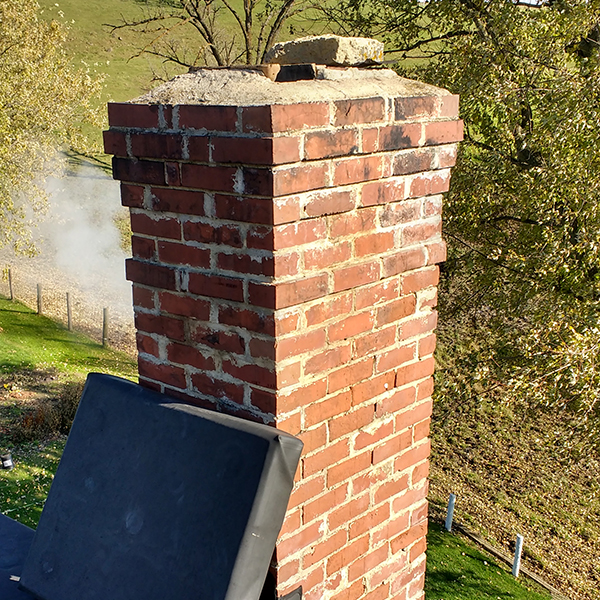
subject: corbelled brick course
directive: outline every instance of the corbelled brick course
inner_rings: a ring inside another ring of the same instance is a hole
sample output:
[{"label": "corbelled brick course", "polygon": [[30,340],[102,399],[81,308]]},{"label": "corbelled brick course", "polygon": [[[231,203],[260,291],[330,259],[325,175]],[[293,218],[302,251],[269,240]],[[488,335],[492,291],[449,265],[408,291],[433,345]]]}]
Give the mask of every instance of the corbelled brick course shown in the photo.
[{"label": "corbelled brick course", "polygon": [[133,283],[141,383],[196,403],[275,425],[304,439],[304,453],[273,563],[277,594],[283,595],[302,585],[306,600],[413,599],[423,598],[430,415],[435,343],[437,264],[446,257],[441,234],[441,194],[446,191],[462,132],[456,95],[425,95],[412,97],[378,97],[267,106],[235,106],[110,104],[105,146],[114,155],[114,176],[122,181],[123,204],[130,207],[134,253],[127,265],[127,276]]}]

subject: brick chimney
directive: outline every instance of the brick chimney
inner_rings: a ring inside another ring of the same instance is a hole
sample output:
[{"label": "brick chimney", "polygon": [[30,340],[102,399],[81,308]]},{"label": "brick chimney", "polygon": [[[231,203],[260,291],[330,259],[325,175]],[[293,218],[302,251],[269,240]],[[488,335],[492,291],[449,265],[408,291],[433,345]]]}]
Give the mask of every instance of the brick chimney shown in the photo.
[{"label": "brick chimney", "polygon": [[133,258],[127,261],[127,277],[132,281],[141,384],[196,404],[271,424],[300,437],[306,445],[271,570],[277,597],[292,594],[301,585],[305,600],[415,600],[423,597],[426,546],[429,431],[435,348],[437,264],[446,257],[441,232],[442,193],[447,191],[463,124],[457,119],[458,98],[441,89],[401,78],[387,70],[318,68],[316,80],[276,83],[254,70],[204,70],[175,79],[137,101],[109,105],[110,130],[105,133],[106,151],[114,155],[114,178],[121,180],[122,201],[131,211]]}]

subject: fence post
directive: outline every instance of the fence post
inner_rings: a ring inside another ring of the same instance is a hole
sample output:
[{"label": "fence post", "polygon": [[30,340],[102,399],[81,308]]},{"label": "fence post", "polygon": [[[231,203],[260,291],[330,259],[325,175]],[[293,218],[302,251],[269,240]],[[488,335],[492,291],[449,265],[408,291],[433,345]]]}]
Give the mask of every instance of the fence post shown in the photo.
[{"label": "fence post", "polygon": [[517,578],[519,574],[523,544],[524,537],[518,533],[516,542],[514,559],[512,569],[512,573],[515,578]]},{"label": "fence post", "polygon": [[451,493],[449,499],[446,519],[445,522],[445,529],[449,532],[451,531],[452,527],[453,516],[456,498],[455,494]]},{"label": "fence post", "polygon": [[106,306],[103,310],[103,317],[102,340],[102,345],[107,347],[108,343],[108,322],[109,318],[108,309]]},{"label": "fence post", "polygon": [[12,278],[12,271],[10,267],[8,269],[9,295],[10,299],[12,302],[14,299],[13,287]]},{"label": "fence post", "polygon": [[72,331],[72,315],[71,308],[70,295],[68,291],[66,294],[67,316],[67,327],[68,331]]},{"label": "fence post", "polygon": [[37,287],[37,313],[39,314],[43,314],[42,292],[42,286],[38,282]]}]

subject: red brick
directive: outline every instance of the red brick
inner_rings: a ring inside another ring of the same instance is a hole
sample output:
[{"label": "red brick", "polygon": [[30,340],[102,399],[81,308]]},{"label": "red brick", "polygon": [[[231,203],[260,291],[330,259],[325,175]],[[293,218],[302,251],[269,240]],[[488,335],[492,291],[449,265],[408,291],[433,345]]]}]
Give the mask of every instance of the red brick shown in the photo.
[{"label": "red brick", "polygon": [[431,419],[429,418],[416,424],[413,428],[413,443],[417,443],[428,437],[430,432]]},{"label": "red brick", "polygon": [[358,140],[357,131],[352,129],[339,129],[331,131],[320,131],[305,134],[305,160],[313,160],[358,153]]},{"label": "red brick", "polygon": [[376,360],[376,372],[381,373],[388,371],[414,359],[416,356],[416,344],[412,342],[412,344],[393,349],[379,355]]},{"label": "red brick", "polygon": [[150,238],[145,238],[133,235],[131,239],[132,254],[134,258],[152,260],[156,260],[156,244],[154,239]]},{"label": "red brick", "polygon": [[327,294],[329,285],[327,273],[322,273],[312,277],[308,277],[301,280],[287,283],[275,284],[262,284],[250,282],[249,287],[249,299],[251,304],[268,308],[279,309],[289,307],[313,300],[323,296]]},{"label": "red brick", "polygon": [[375,182],[369,182],[362,186],[361,199],[361,205],[366,207],[371,206],[390,203],[400,201],[405,199],[405,179],[394,178]]},{"label": "red brick", "polygon": [[311,501],[304,504],[303,509],[303,520],[304,524],[310,523],[313,520],[320,517],[346,501],[348,492],[347,486],[340,486],[336,488],[328,491],[321,496]]},{"label": "red brick", "polygon": [[298,331],[300,322],[301,310],[297,308],[283,312],[279,311],[275,317],[275,334],[277,337],[281,337],[293,332]]},{"label": "red brick", "polygon": [[172,212],[190,215],[204,216],[205,212],[204,207],[204,192],[182,190],[167,188],[151,188],[151,194],[152,210],[160,212]]},{"label": "red brick", "polygon": [[381,470],[370,469],[362,474],[355,476],[352,481],[352,491],[355,496],[367,490],[369,490],[381,482],[387,480],[388,474]]},{"label": "red brick", "polygon": [[392,372],[376,376],[365,381],[357,384],[352,387],[352,405],[356,406],[379,396],[393,389],[395,381],[395,374]]},{"label": "red brick", "polygon": [[308,547],[318,541],[322,536],[320,529],[322,521],[317,521],[294,535],[278,543],[277,549],[278,555],[285,556],[290,556]]},{"label": "red brick", "polygon": [[307,326],[309,327],[349,313],[352,309],[352,293],[347,293],[335,296],[313,305],[307,309],[305,313]]},{"label": "red brick", "polygon": [[375,227],[375,219],[376,213],[374,208],[365,208],[345,214],[336,215],[330,219],[330,229],[329,236],[332,241],[337,241],[338,238],[365,232]]},{"label": "red brick", "polygon": [[374,315],[373,310],[356,314],[352,314],[334,323],[327,328],[327,338],[330,343],[354,337],[362,333],[372,330],[374,322]]},{"label": "red brick", "polygon": [[305,456],[318,449],[324,447],[327,443],[327,427],[325,422],[318,427],[303,431],[298,437],[304,442],[303,453]]},{"label": "red brick", "polygon": [[[280,395],[278,399],[278,408],[279,412],[284,413],[295,409],[302,406],[309,406],[325,397],[327,390],[327,383],[326,379],[322,379],[299,388],[293,391]],[[323,421],[319,416],[317,422]],[[306,428],[311,427],[307,423]]]},{"label": "red brick", "polygon": [[384,120],[385,116],[385,99],[380,97],[374,97],[373,98],[346,100],[341,100],[334,102],[335,110],[334,125],[338,126],[349,125],[354,125],[360,123],[370,123]]},{"label": "red brick", "polygon": [[383,258],[383,277],[389,277],[425,266],[427,262],[425,253],[422,247],[401,250],[390,256]]},{"label": "red brick", "polygon": [[421,400],[428,397],[433,393],[434,383],[433,378],[430,378],[425,381],[418,384],[417,389],[417,400]]},{"label": "red brick", "polygon": [[325,269],[340,264],[349,260],[351,256],[351,246],[350,242],[339,242],[333,245],[311,248],[304,250],[304,266],[306,270],[317,269]]},{"label": "red brick", "polygon": [[[351,564],[348,569],[348,578],[350,582],[362,577],[372,570],[378,567],[385,562],[388,557],[389,551],[388,545],[384,544]],[[364,597],[365,599],[369,598],[369,600],[376,598],[387,599],[388,586],[385,584]]]},{"label": "red brick", "polygon": [[421,200],[403,200],[405,201],[390,203],[386,205],[380,215],[380,223],[382,227],[395,227],[400,224],[403,224],[420,219],[421,213]]},{"label": "red brick", "polygon": [[383,164],[381,156],[377,155],[345,159],[334,162],[334,172],[333,177],[334,185],[344,185],[372,180],[381,178],[383,173]]},{"label": "red brick", "polygon": [[316,217],[331,214],[335,214],[347,212],[355,208],[355,201],[351,191],[329,190],[324,191],[320,191],[310,195],[309,199],[304,208],[306,215],[310,217]]},{"label": "red brick", "polygon": [[165,165],[166,185],[171,186],[180,186],[182,185],[181,181],[180,168],[178,163],[170,162],[166,162]]},{"label": "red brick", "polygon": [[362,133],[362,142],[361,153],[374,153],[379,151],[379,136],[378,127],[372,128],[363,128]]},{"label": "red brick", "polygon": [[[404,471],[420,462],[420,461],[428,459],[430,452],[430,441],[428,440],[423,443],[405,452],[395,460],[394,465],[395,471],[400,472]],[[395,506],[393,510],[397,510]]]},{"label": "red brick", "polygon": [[276,347],[276,360],[281,361],[292,356],[297,356],[309,352],[315,351],[325,347],[326,343],[325,329],[317,329],[284,339],[278,339]]},{"label": "red brick", "polygon": [[366,405],[345,414],[332,419],[329,424],[329,429],[330,441],[346,435],[349,433],[354,432],[368,425],[373,421],[375,414],[373,405]]},{"label": "red brick", "polygon": [[421,123],[411,123],[409,124],[384,126],[379,131],[379,151],[387,151],[392,150],[418,147],[420,141],[422,129]]},{"label": "red brick", "polygon": [[358,289],[355,293],[355,306],[357,310],[378,305],[387,302],[398,299],[399,283],[398,279],[388,279],[374,285]]},{"label": "red brick", "polygon": [[400,387],[407,384],[414,382],[420,379],[423,379],[432,375],[434,370],[434,360],[432,356],[423,360],[420,360],[416,362],[399,368],[396,374],[396,387]]},{"label": "red brick", "polygon": [[236,333],[232,332],[215,330],[208,326],[201,323],[194,324],[190,334],[191,338],[194,342],[210,348],[236,354],[244,354],[245,350],[245,342],[243,338]]},{"label": "red brick", "polygon": [[360,432],[356,437],[354,441],[354,450],[360,450],[372,445],[378,443],[392,435],[394,430],[394,421],[388,421],[386,422],[379,423],[377,429],[370,429],[367,431]]},{"label": "red brick", "polygon": [[435,155],[430,149],[414,150],[404,151],[396,155],[393,161],[392,171],[394,175],[404,175],[428,171],[433,167]]},{"label": "red brick", "polygon": [[455,166],[457,158],[457,145],[452,145],[448,146],[440,146],[436,147],[437,161],[437,168],[441,169],[450,168]]},{"label": "red brick", "polygon": [[419,340],[418,345],[418,354],[419,358],[423,358],[434,353],[436,346],[436,334],[432,334],[428,336]]},{"label": "red brick", "polygon": [[268,335],[275,335],[275,327],[272,313],[261,313],[232,306],[222,305],[219,309],[218,319],[221,324],[236,326],[242,328],[258,333],[262,333]]},{"label": "red brick", "polygon": [[124,103],[108,103],[108,116],[110,127],[117,127],[138,128],[151,129],[159,127],[159,105],[151,105]]},{"label": "red brick", "polygon": [[337,292],[362,286],[380,280],[380,266],[378,261],[373,261],[351,266],[334,271],[334,291]]},{"label": "red brick", "polygon": [[287,105],[271,105],[271,115],[273,132],[285,132],[295,130],[304,130],[310,127],[329,126],[329,105],[325,102],[312,102]]},{"label": "red brick", "polygon": [[303,559],[303,565],[305,569],[315,564],[344,547],[347,541],[347,531],[340,531],[331,535],[311,548],[312,552],[310,554],[306,554]]},{"label": "red brick", "polygon": [[376,353],[395,344],[396,338],[396,327],[393,325],[386,328],[378,330],[373,333],[359,337],[354,340],[354,357],[359,358]]},{"label": "red brick", "polygon": [[187,143],[187,157],[190,161],[197,162],[209,162],[209,136],[197,136],[193,135],[184,137]]},{"label": "red brick", "polygon": [[176,290],[176,274],[175,270],[168,267],[139,261],[135,259],[126,259],[126,276],[127,280],[137,283],[157,288],[172,290]]},{"label": "red brick", "polygon": [[166,263],[182,265],[190,265],[196,267],[208,268],[210,265],[210,251],[207,249],[202,249],[184,244],[162,241],[158,243],[158,252],[160,261]]},{"label": "red brick", "polygon": [[155,185],[165,185],[166,181],[165,174],[165,166],[163,162],[147,161],[113,157],[112,165],[113,167],[113,177],[118,180],[139,183],[145,183]]},{"label": "red brick", "polygon": [[264,224],[272,224],[273,220],[273,203],[271,200],[256,198],[238,197],[219,194],[215,196],[215,210],[217,218],[231,220],[253,223]]},{"label": "red brick", "polygon": [[433,266],[424,269],[403,275],[402,280],[402,293],[413,293],[438,284],[439,280],[439,267]]},{"label": "red brick", "polygon": [[[427,542],[425,536],[418,541],[410,548],[409,555],[409,562],[412,563],[418,560],[418,558],[426,552],[427,546]],[[423,590],[423,579],[421,576],[420,580],[414,580],[411,584],[411,589]]]},{"label": "red brick", "polygon": [[410,431],[404,431],[404,432],[397,434],[392,438],[380,444],[373,449],[372,460],[374,466],[396,455],[410,446],[412,439],[412,435]]},{"label": "red brick", "polygon": [[[377,545],[381,543],[388,542],[393,537],[406,530],[409,525],[409,514],[405,513],[396,518],[387,521],[383,527],[377,530],[372,533],[372,544]],[[389,507],[389,502],[385,504]]]},{"label": "red brick", "polygon": [[141,332],[137,332],[136,336],[136,340],[137,348],[139,353],[149,354],[159,359],[159,347],[157,341],[151,337],[143,334]]},{"label": "red brick", "polygon": [[194,388],[202,394],[216,398],[231,401],[239,404],[243,404],[244,396],[244,391],[243,386],[220,380],[205,373],[194,373],[191,377]]},{"label": "red brick", "polygon": [[272,170],[263,168],[243,166],[241,169],[243,184],[243,193],[249,195],[266,196],[270,197],[273,193],[274,178]]},{"label": "red brick", "polygon": [[324,400],[305,405],[304,411],[305,415],[305,427],[309,428],[313,426],[324,422],[335,416],[346,413],[351,407],[351,395],[347,391],[333,396],[329,396]]},{"label": "red brick", "polygon": [[169,133],[155,133],[146,132],[142,133],[131,133],[131,152],[134,157],[143,158],[161,158],[175,160],[183,158],[183,139],[181,135]]},{"label": "red brick", "polygon": [[316,496],[325,490],[325,478],[324,474],[319,474],[319,475],[308,480],[303,480],[295,485],[292,491],[288,505],[288,510],[290,510],[305,503],[307,500]]},{"label": "red brick", "polygon": [[425,217],[438,216],[442,214],[442,205],[443,207],[442,196],[430,196],[424,200],[423,213]]},{"label": "red brick", "polygon": [[200,320],[208,320],[210,313],[210,304],[207,300],[193,298],[186,294],[180,294],[165,292],[161,292],[159,298],[161,311],[167,313],[189,317]]},{"label": "red brick", "polygon": [[143,377],[157,381],[176,388],[185,389],[186,387],[185,373],[183,368],[177,367],[170,365],[152,363],[141,358],[138,359],[138,369],[140,377]]},{"label": "red brick", "polygon": [[183,163],[181,166],[181,181],[183,186],[198,189],[223,192],[233,192],[236,172],[235,167],[213,166]]},{"label": "red brick", "polygon": [[254,256],[244,253],[216,253],[217,269],[220,271],[231,271],[237,273],[253,274],[257,275],[274,276],[274,260],[272,256]]},{"label": "red brick", "polygon": [[454,117],[458,117],[459,107],[459,95],[445,95],[440,98],[441,104],[440,116],[450,118]]},{"label": "red brick", "polygon": [[132,287],[133,301],[134,306],[143,308],[148,309],[155,309],[155,297],[154,290],[143,288],[139,286],[134,283]]},{"label": "red brick", "polygon": [[407,488],[408,482],[408,477],[404,475],[394,480],[388,481],[377,487],[374,493],[374,503],[377,505],[399,494]]},{"label": "red brick", "polygon": [[139,208],[142,208],[144,204],[144,187],[142,186],[129,185],[124,183],[120,183],[121,197],[121,202],[123,206]]},{"label": "red brick", "polygon": [[356,474],[371,468],[371,452],[364,452],[328,468],[327,471],[327,484],[329,487],[334,486],[344,481],[351,481]]},{"label": "red brick", "polygon": [[394,248],[394,234],[393,230],[388,232],[379,232],[357,237],[354,243],[355,257],[362,257],[373,254],[382,254]]},{"label": "red brick", "polygon": [[429,462],[427,461],[422,463],[414,468],[411,475],[411,483],[413,486],[418,484],[424,480],[429,476]]},{"label": "red brick", "polygon": [[432,172],[420,174],[414,177],[411,182],[408,194],[409,197],[414,198],[427,196],[435,194],[439,194],[449,191],[450,175],[449,171],[445,172]]},{"label": "red brick", "polygon": [[[429,399],[409,409],[402,412],[396,416],[396,430],[398,431],[413,427],[417,423],[429,418],[432,413],[432,400]],[[412,438],[412,431],[411,433],[411,440]]]},{"label": "red brick", "polygon": [[292,196],[286,197],[272,199],[273,211],[273,224],[282,224],[299,220],[302,216],[302,203],[299,196]]},{"label": "red brick", "polygon": [[401,97],[395,99],[395,119],[398,121],[407,120],[415,118],[432,117],[436,117],[439,105],[439,99],[434,96],[429,96],[425,97]]},{"label": "red brick", "polygon": [[[340,506],[331,512],[327,518],[329,529],[329,531],[333,531],[338,528],[341,527],[350,525],[355,521],[357,515],[361,515],[368,509],[370,501],[369,494],[365,493],[357,498],[350,498],[350,501]],[[344,530],[348,528],[346,526]]]},{"label": "red brick", "polygon": [[411,544],[420,538],[424,538],[427,532],[427,523],[423,522],[410,528],[398,536],[391,540],[391,549],[394,554],[399,551],[407,548]]},{"label": "red brick", "polygon": [[210,370],[214,370],[214,360],[210,357],[206,357],[195,348],[182,344],[170,343],[167,348],[168,359],[171,363],[175,363],[183,365],[189,365],[197,369]]},{"label": "red brick", "polygon": [[153,219],[144,213],[131,213],[130,217],[132,232],[140,234],[149,235],[161,238],[177,239],[181,239],[181,224],[177,219],[171,218],[163,218]]},{"label": "red brick", "polygon": [[318,472],[342,460],[348,456],[349,451],[348,444],[348,440],[343,439],[336,442],[329,444],[323,449],[309,456],[302,459],[303,469],[303,477],[305,478]]},{"label": "red brick", "polygon": [[128,157],[127,148],[126,132],[110,130],[108,131],[103,131],[104,150],[106,154],[110,154],[124,157]]},{"label": "red brick", "polygon": [[350,585],[343,586],[343,590],[341,592],[330,597],[330,600],[357,600],[363,596],[364,592],[364,583],[360,580]]},{"label": "red brick", "polygon": [[247,243],[247,247],[256,249],[269,250],[273,250],[273,227],[269,226],[257,226],[249,227],[246,237]]},{"label": "red brick", "polygon": [[399,331],[398,331],[400,339],[404,340],[426,333],[428,333],[434,330],[437,324],[437,311],[432,311],[427,313],[422,314],[416,318],[411,319],[404,322],[399,325]]},{"label": "red brick", "polygon": [[184,129],[204,129],[214,131],[228,131],[233,132],[236,130],[237,110],[235,106],[213,106],[191,105],[179,105],[179,126]]},{"label": "red brick", "polygon": [[378,401],[377,406],[377,417],[387,414],[392,414],[407,407],[415,401],[416,387],[411,387],[400,390],[395,390],[393,394],[387,398]]},{"label": "red brick", "polygon": [[243,302],[243,284],[242,280],[214,275],[210,275],[198,273],[189,273],[189,291],[193,294]]},{"label": "red brick", "polygon": [[392,510],[395,514],[399,514],[403,513],[403,517],[406,519],[407,523],[406,527],[408,527],[409,508],[425,500],[428,492],[428,485],[427,483],[417,488],[407,490],[393,501],[392,506]]},{"label": "red brick", "polygon": [[390,506],[388,502],[387,504],[383,504],[376,508],[372,509],[366,514],[350,523],[349,536],[351,540],[362,535],[374,529],[379,525],[389,519],[390,515]]},{"label": "red brick", "polygon": [[372,376],[373,372],[373,358],[369,357],[361,361],[349,364],[329,374],[328,379],[328,389],[329,393],[333,393],[344,388],[351,386]]},{"label": "red brick", "polygon": [[304,164],[300,166],[276,168],[273,172],[273,196],[281,196],[323,188],[327,186],[327,180],[328,170],[326,164]]},{"label": "red brick", "polygon": [[275,226],[273,229],[273,250],[279,250],[284,249],[303,244],[313,243],[326,238],[327,232],[327,224],[325,219],[321,218],[317,219],[306,220],[295,223]]},{"label": "red brick", "polygon": [[240,163],[248,165],[254,164],[261,165],[283,164],[300,160],[299,151],[299,138],[280,138],[226,138],[212,137],[211,142],[213,147],[212,154],[212,161],[219,163]]},{"label": "red brick", "polygon": [[413,294],[409,294],[389,303],[384,305],[377,309],[376,327],[382,327],[388,324],[393,323],[414,313],[416,306],[416,298]]},{"label": "red brick", "polygon": [[300,529],[301,525],[301,509],[296,509],[298,510],[290,511],[286,514],[284,522],[280,531],[280,537],[284,537],[289,535]]},{"label": "red brick", "polygon": [[427,254],[428,258],[427,260],[427,264],[430,265],[446,261],[446,244],[444,240],[426,245]]},{"label": "red brick", "polygon": [[236,364],[229,360],[225,359],[222,364],[222,368],[224,372],[242,381],[257,385],[270,389],[275,389],[277,381],[275,371],[255,364]]},{"label": "red brick", "polygon": [[326,569],[327,575],[329,576],[339,571],[344,567],[352,562],[369,550],[369,540],[368,536],[363,536],[346,545],[342,550],[329,557]]},{"label": "red brick", "polygon": [[248,345],[250,356],[258,358],[265,358],[271,360],[275,360],[275,342],[272,338],[266,339],[260,339],[252,336]]},{"label": "red brick", "polygon": [[183,320],[171,317],[138,312],[135,315],[135,323],[138,330],[144,332],[162,335],[174,340],[184,341],[185,337],[184,324]]},{"label": "red brick", "polygon": [[457,120],[455,121],[439,121],[427,123],[425,125],[425,146],[451,143],[463,141],[463,120]]}]

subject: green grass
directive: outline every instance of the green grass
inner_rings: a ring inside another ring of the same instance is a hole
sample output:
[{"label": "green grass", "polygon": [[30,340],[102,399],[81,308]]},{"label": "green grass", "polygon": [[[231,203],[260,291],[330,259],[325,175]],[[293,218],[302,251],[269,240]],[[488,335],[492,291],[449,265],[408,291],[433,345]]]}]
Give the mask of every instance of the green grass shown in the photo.
[{"label": "green grass", "polygon": [[535,584],[522,577],[515,579],[505,566],[484,554],[457,536],[446,532],[438,523],[430,522],[428,535],[427,568],[425,583],[426,600],[488,600],[492,599],[537,600],[546,600],[551,597],[549,593],[543,591]]},{"label": "green grass", "polygon": [[12,455],[15,466],[13,470],[0,470],[0,512],[30,527],[35,528],[39,520],[41,512],[65,445],[65,439],[59,439],[43,444],[28,444],[12,450]]},{"label": "green grass", "polygon": [[84,374],[93,371],[113,374],[128,378],[135,378],[137,374],[135,362],[128,355],[105,348],[79,333],[67,331],[64,327],[45,317],[39,315],[21,303],[0,298],[0,375],[25,369],[56,370],[66,375]]}]

